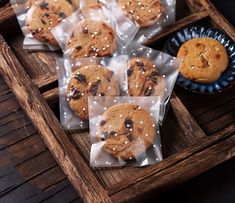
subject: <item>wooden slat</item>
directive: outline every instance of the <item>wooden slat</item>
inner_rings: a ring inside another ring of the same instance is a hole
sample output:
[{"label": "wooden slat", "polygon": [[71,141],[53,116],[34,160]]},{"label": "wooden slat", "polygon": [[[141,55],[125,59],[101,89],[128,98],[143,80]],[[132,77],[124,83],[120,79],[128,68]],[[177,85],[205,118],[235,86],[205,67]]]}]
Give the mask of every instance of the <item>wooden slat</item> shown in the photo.
[{"label": "wooden slat", "polygon": [[[208,147],[225,139],[228,137],[232,136],[235,132],[235,124],[231,126],[225,129],[224,128],[222,132],[219,132],[210,137],[206,137],[202,138],[198,144],[190,148],[185,149],[165,159],[159,163],[155,165],[149,167],[144,170],[141,170],[137,173],[132,173],[132,176],[128,179],[116,185],[109,189],[109,194],[111,195],[117,192],[122,188],[124,190],[130,186],[135,184],[137,182],[143,180],[148,177],[152,175],[157,174],[162,171],[163,171],[168,168],[172,167],[176,164],[181,162],[185,160],[191,156],[204,150]],[[178,171],[184,170],[183,168],[179,168]]]},{"label": "wooden slat", "polygon": [[18,61],[2,37],[0,40],[0,48],[1,52],[0,57],[0,69],[6,82],[9,85],[16,96],[20,104],[24,109],[42,136],[44,141],[66,174],[76,190],[80,192],[81,195],[86,202],[111,202],[106,192],[93,175],[88,165],[84,161],[74,146],[62,130],[58,121],[43,98],[36,86],[31,82],[24,69]]},{"label": "wooden slat", "polygon": [[[172,166],[163,170],[158,173],[152,173],[152,175],[145,173],[145,179],[135,179],[135,183],[130,185],[124,190],[118,191],[110,197],[115,202],[122,202],[131,199],[135,198],[137,203],[137,197],[139,198],[145,193],[149,191],[154,190],[155,195],[165,190],[175,186],[203,172],[208,170],[224,161],[229,159],[235,156],[235,132],[230,137],[212,146],[208,147],[202,151],[197,153],[178,163],[176,163]],[[145,198],[150,198],[152,197],[145,196]],[[142,199],[138,199],[140,203]]]},{"label": "wooden slat", "polygon": [[10,5],[10,3],[7,4],[1,8],[0,9],[0,26],[7,20],[14,18],[15,16],[14,12]]},{"label": "wooden slat", "polygon": [[57,54],[53,52],[44,51],[30,52],[27,50],[23,49],[22,45],[24,37],[21,32],[17,32],[17,35],[8,39],[10,45],[13,52],[14,52],[18,59],[25,69],[30,78],[34,80],[35,84],[39,87],[42,87],[54,82],[57,80],[56,69],[56,62],[55,57],[56,59]]},{"label": "wooden slat", "polygon": [[171,25],[170,25],[164,29],[164,31],[159,34],[155,36],[145,43],[145,45],[149,46],[150,45],[152,46],[155,42],[171,34],[172,34],[177,31],[187,26],[189,26],[193,23],[209,16],[208,12],[206,11],[200,11],[202,12],[195,13],[188,16],[177,21]]},{"label": "wooden slat", "polygon": [[202,5],[200,1],[201,0],[185,0],[186,3],[191,10],[191,11],[195,12],[199,12],[205,9]]},{"label": "wooden slat", "polygon": [[43,93],[43,96],[47,102],[56,102],[54,101],[58,102],[59,95],[59,91],[58,88],[53,88],[55,89],[52,89]]},{"label": "wooden slat", "polygon": [[204,8],[207,9],[208,12],[211,17],[219,27],[225,31],[232,39],[234,42],[235,40],[235,29],[228,21],[216,8],[209,0],[200,0],[201,3]]}]

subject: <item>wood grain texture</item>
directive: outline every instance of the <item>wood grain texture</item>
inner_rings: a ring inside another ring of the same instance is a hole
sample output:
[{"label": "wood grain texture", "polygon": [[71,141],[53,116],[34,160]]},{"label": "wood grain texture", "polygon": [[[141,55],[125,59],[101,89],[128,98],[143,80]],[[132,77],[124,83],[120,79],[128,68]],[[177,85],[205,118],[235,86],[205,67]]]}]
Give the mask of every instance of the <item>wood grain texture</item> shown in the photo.
[{"label": "wood grain texture", "polygon": [[194,13],[188,16],[177,21],[171,25],[170,25],[164,29],[164,31],[160,33],[155,36],[154,36],[144,44],[147,46],[152,45],[157,41],[171,34],[172,34],[177,31],[184,28],[184,27],[189,26],[197,21],[202,20],[204,18],[208,17],[209,15],[207,11],[200,11],[202,12]]},{"label": "wood grain texture", "polygon": [[46,144],[77,191],[79,191],[81,195],[86,202],[110,202],[109,198],[106,192],[98,182],[92,173],[88,165],[84,161],[68,138],[62,130],[58,121],[55,117],[40,93],[37,88],[31,81],[27,75],[24,69],[18,61],[2,37],[0,39],[0,48],[1,52],[0,57],[0,70],[5,80],[16,96],[20,104],[25,110],[31,120],[42,136],[43,139]]},{"label": "wood grain texture", "polygon": [[0,25],[4,23],[6,21],[15,17],[15,15],[13,9],[11,7],[10,3],[7,4],[0,8]]},{"label": "wood grain texture", "polygon": [[[122,190],[111,196],[112,202],[120,202],[127,201],[131,199],[135,202],[143,202],[142,196],[149,191],[154,190],[155,195],[178,184],[191,178],[217,165],[225,160],[227,160],[235,156],[235,132],[233,135],[218,143],[206,148],[206,149],[189,157],[183,161],[174,164],[172,167],[166,168],[158,173],[154,173],[152,176],[148,176],[145,172],[146,177],[141,181],[137,179],[135,180],[135,184],[129,186],[124,190]],[[150,199],[150,196],[145,194],[145,199]]]},{"label": "wood grain texture", "polygon": [[[0,114],[4,112],[3,109],[8,109],[8,114],[0,118],[0,175],[1,179],[0,188],[0,202],[12,202],[14,198],[19,202],[35,202],[55,200],[60,196],[60,200],[64,202],[69,202],[74,200],[81,201],[66,178],[66,177],[50,153],[45,147],[45,145],[33,125],[28,118],[24,110],[22,110],[17,102],[15,97],[11,92],[0,75]],[[62,196],[66,193],[66,198]]]},{"label": "wood grain texture", "polygon": [[223,30],[231,37],[234,42],[235,40],[235,29],[228,21],[215,7],[209,0],[200,0],[201,3],[204,8],[207,9],[208,12],[211,17],[218,27]]}]

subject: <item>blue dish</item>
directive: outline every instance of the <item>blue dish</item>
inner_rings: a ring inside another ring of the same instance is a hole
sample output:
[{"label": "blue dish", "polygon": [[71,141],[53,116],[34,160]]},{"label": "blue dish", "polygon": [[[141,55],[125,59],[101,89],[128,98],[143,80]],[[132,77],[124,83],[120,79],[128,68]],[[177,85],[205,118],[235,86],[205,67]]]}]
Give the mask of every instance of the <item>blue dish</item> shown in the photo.
[{"label": "blue dish", "polygon": [[220,78],[216,81],[212,83],[207,84],[197,83],[187,79],[180,74],[177,79],[177,84],[191,91],[203,94],[212,94],[224,91],[230,87],[235,83],[235,44],[229,36],[217,29],[208,28],[200,27],[188,27],[178,32],[172,37],[169,39],[164,48],[163,51],[173,56],[177,55],[179,49],[183,43],[191,39],[196,38],[212,38],[218,41],[223,44],[227,51],[229,58],[229,65],[227,69],[223,72]]}]

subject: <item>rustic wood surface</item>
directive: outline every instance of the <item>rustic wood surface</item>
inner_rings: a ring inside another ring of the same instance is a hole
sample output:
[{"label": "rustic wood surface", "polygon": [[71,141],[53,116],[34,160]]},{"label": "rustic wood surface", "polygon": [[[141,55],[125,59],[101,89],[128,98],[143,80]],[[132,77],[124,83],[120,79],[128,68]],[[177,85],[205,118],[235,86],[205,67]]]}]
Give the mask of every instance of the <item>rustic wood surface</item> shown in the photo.
[{"label": "rustic wood surface", "polygon": [[81,203],[82,201],[77,195],[66,177],[49,151],[35,128],[24,111],[18,103],[15,97],[0,75],[0,156],[0,202],[23,202],[68,202]]},{"label": "rustic wood surface", "polygon": [[[0,161],[3,166],[3,180],[11,178],[15,181],[3,181],[0,189],[0,197],[8,198],[18,192],[24,193],[27,201],[46,201],[55,196],[59,200],[62,193],[67,189],[71,194],[70,199],[64,201],[79,202],[80,200],[75,194],[64,174],[60,168],[61,167],[68,177],[70,181],[86,202],[110,202],[110,197],[113,202],[120,202],[132,199],[141,201],[148,196],[149,192],[153,191],[155,195],[195,176],[235,156],[234,146],[235,142],[235,118],[234,95],[235,88],[231,88],[228,92],[219,95],[209,96],[202,96],[185,91],[180,88],[176,88],[171,103],[167,118],[161,132],[164,159],[161,163],[143,169],[137,168],[125,168],[93,170],[89,167],[89,136],[88,132],[72,131],[65,134],[59,126],[58,121],[45,101],[46,100],[54,111],[58,106],[58,91],[54,57],[60,53],[36,52],[29,53],[21,48],[23,37],[18,27],[11,8],[7,5],[0,9],[0,29],[5,25],[3,33],[5,40],[0,38],[0,69],[4,78],[18,99],[18,102],[3,82],[3,90],[0,94],[0,105],[9,105],[9,108],[4,108],[0,114],[0,126],[3,130],[0,134],[0,152],[3,157]],[[177,22],[146,44],[161,50],[169,36],[179,29],[195,24],[218,27],[228,33],[232,39],[235,39],[234,29],[207,0],[178,0],[177,5],[178,11]],[[49,152],[47,146],[61,166],[59,168]],[[27,191],[28,184],[38,186]],[[8,28],[16,25],[16,29],[5,32]],[[45,192],[40,196],[38,188]],[[39,135],[44,139],[45,145]],[[220,107],[226,104],[224,108]],[[6,167],[9,173],[6,173]]]},{"label": "rustic wood surface", "polygon": [[24,69],[2,37],[0,35],[0,61],[1,65],[0,70],[7,84],[9,85],[16,96],[20,105],[22,106],[42,137],[47,146],[50,150],[76,190],[79,191],[85,202],[110,202],[109,198],[105,190],[98,182],[92,173],[90,168],[84,161],[62,129],[58,121],[37,88],[30,79]]}]

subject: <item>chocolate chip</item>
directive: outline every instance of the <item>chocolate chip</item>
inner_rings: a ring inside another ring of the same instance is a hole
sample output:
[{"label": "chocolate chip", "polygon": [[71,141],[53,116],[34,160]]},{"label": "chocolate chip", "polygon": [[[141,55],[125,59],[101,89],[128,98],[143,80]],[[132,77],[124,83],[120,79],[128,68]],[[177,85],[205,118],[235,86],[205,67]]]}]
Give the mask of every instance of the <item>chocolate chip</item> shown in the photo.
[{"label": "chocolate chip", "polygon": [[84,27],[83,32],[84,34],[88,34],[88,28],[86,27]]},{"label": "chocolate chip", "polygon": [[44,16],[49,17],[49,14],[48,13],[44,13],[43,16],[44,18]]},{"label": "chocolate chip", "polygon": [[41,21],[45,26],[46,22],[42,19],[41,20]]},{"label": "chocolate chip", "polygon": [[151,76],[158,76],[158,72],[157,71],[153,71],[151,74]]},{"label": "chocolate chip", "polygon": [[133,121],[130,119],[126,118],[124,122],[126,128],[131,129],[133,128]]},{"label": "chocolate chip", "polygon": [[98,85],[99,87],[100,80],[98,80],[98,81],[92,84],[89,91],[90,91],[93,96],[96,96],[98,89]]},{"label": "chocolate chip", "polygon": [[150,87],[147,87],[149,88],[145,91],[144,95],[146,96],[150,96],[153,92],[153,89]]},{"label": "chocolate chip", "polygon": [[130,67],[127,71],[128,78],[129,77],[131,77],[133,73],[133,69],[131,68]]},{"label": "chocolate chip", "polygon": [[139,70],[144,71],[146,71],[144,64],[142,61],[136,61],[137,66],[139,66]]},{"label": "chocolate chip", "polygon": [[118,132],[113,131],[112,130],[109,134],[109,136],[113,137],[118,134],[116,133]]},{"label": "chocolate chip", "polygon": [[42,36],[42,40],[45,42],[49,42],[49,40],[46,36]]},{"label": "chocolate chip", "polygon": [[102,141],[106,140],[108,136],[108,132],[107,131],[103,131],[101,137]]},{"label": "chocolate chip", "polygon": [[65,19],[67,17],[65,13],[64,12],[60,12],[59,15],[62,19]]},{"label": "chocolate chip", "polygon": [[105,93],[100,93],[100,96],[105,96]]},{"label": "chocolate chip", "polygon": [[44,9],[48,10],[49,9],[48,5],[49,7],[49,3],[44,1],[38,5],[42,8],[40,9]]},{"label": "chocolate chip", "polygon": [[81,83],[86,83],[86,76],[83,74],[76,74],[74,78],[76,79]]},{"label": "chocolate chip", "polygon": [[157,77],[151,76],[150,79],[154,84],[157,84]]},{"label": "chocolate chip", "polygon": [[104,126],[106,122],[106,120],[102,120],[100,123],[100,126]]},{"label": "chocolate chip", "polygon": [[76,48],[77,51],[80,51],[82,48],[82,46],[78,45]]},{"label": "chocolate chip", "polygon": [[127,138],[131,143],[134,139],[134,137],[130,134],[129,134],[126,136]]},{"label": "chocolate chip", "polygon": [[70,88],[70,92],[68,96],[69,98],[78,99],[81,97],[81,92],[74,87],[73,86]]}]

